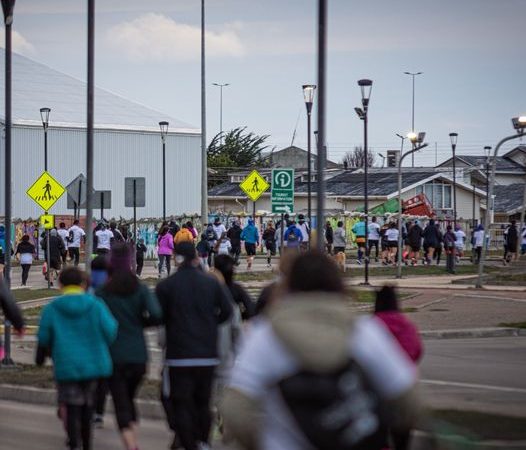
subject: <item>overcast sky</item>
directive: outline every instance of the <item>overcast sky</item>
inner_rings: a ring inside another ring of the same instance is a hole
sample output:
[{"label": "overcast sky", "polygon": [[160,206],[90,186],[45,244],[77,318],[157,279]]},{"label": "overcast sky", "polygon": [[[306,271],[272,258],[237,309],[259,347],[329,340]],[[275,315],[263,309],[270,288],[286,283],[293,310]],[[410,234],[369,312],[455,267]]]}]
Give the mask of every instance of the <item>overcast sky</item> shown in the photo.
[{"label": "overcast sky", "polygon": [[[438,162],[450,156],[448,132],[459,132],[458,153],[479,154],[484,145],[495,145],[500,138],[512,132],[510,118],[526,112],[524,29],[526,10],[526,0],[377,0],[373,1],[329,0],[329,30],[327,139],[330,158],[339,162],[345,151],[362,143],[362,125],[352,109],[361,102],[357,79],[370,78],[374,82],[370,106],[370,147],[378,153],[401,145],[395,133],[407,134],[411,127],[411,79],[404,71],[423,72],[416,80],[415,129],[426,131],[430,148],[416,157],[417,165],[435,164],[435,142]],[[219,131],[219,91],[211,82],[230,83],[224,90],[223,121],[225,131],[241,125],[259,134],[270,134],[268,143],[279,148],[289,145],[299,116],[295,145],[306,146],[306,121],[301,84],[316,83],[316,0],[207,0],[207,75],[208,139]],[[200,127],[200,0],[98,0],[96,8],[96,85]],[[18,0],[15,9],[14,50],[66,73],[85,79],[86,65],[86,0]]]}]

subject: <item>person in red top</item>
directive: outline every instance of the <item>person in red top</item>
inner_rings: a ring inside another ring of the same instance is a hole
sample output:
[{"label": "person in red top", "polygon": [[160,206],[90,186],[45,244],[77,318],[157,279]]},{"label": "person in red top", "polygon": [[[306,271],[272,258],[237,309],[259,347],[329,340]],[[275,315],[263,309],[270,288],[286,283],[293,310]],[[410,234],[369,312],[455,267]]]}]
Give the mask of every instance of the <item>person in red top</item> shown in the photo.
[{"label": "person in red top", "polygon": [[421,340],[416,326],[403,314],[399,310],[397,296],[394,286],[384,286],[376,293],[375,312],[375,316],[383,322],[400,345],[410,358],[415,364],[421,359],[423,350]]},{"label": "person in red top", "polygon": [[[375,316],[382,321],[407,355],[412,360],[415,365],[419,362],[422,356],[423,350],[422,342],[417,328],[399,309],[396,291],[394,287],[386,285],[376,292],[375,311]],[[395,450],[409,448],[410,440],[410,432],[396,432],[391,429],[389,433]],[[389,448],[386,443],[385,448]]]}]

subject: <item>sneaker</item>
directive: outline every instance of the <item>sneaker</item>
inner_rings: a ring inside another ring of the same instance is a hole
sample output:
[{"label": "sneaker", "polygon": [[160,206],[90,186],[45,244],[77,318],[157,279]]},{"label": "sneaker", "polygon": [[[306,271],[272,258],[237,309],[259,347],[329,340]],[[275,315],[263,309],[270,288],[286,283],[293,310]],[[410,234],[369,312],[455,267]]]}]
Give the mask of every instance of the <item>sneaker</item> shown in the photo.
[{"label": "sneaker", "polygon": [[361,260],[357,259],[359,260],[356,260],[357,264],[360,265],[362,264]]}]

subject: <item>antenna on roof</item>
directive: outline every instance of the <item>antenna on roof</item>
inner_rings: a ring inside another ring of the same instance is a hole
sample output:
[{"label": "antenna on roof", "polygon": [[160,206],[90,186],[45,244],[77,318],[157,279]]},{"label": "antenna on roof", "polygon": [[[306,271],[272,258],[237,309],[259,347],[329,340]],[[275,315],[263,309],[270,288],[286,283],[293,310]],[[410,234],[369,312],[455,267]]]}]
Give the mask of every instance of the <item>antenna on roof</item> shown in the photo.
[{"label": "antenna on roof", "polygon": [[301,113],[302,107],[300,107],[299,110],[296,123],[294,129],[292,137],[290,146],[292,147],[294,143],[295,138],[298,125]]}]

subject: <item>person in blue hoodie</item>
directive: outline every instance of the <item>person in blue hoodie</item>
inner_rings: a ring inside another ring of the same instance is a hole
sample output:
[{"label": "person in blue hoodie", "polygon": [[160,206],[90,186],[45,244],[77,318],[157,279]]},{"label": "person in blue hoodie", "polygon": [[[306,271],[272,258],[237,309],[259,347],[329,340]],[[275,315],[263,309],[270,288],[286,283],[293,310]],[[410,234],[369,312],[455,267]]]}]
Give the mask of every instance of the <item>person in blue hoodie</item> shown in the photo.
[{"label": "person in blue hoodie", "polygon": [[358,264],[362,264],[362,260],[365,253],[366,243],[366,225],[363,217],[361,217],[360,220],[353,225],[352,230],[355,236],[355,241],[358,247],[357,262]]},{"label": "person in blue hoodie", "polygon": [[65,424],[69,449],[91,449],[92,411],[97,379],[109,377],[112,373],[112,363],[109,347],[117,335],[117,323],[104,303],[96,297],[86,292],[88,281],[86,274],[75,267],[68,267],[61,272],[58,280],[63,293],[44,308],[40,319],[36,360],[37,365],[43,365],[48,354],[53,360],[55,380],[57,384],[59,411],[65,410]]},{"label": "person in blue hoodie", "polygon": [[256,254],[256,248],[259,244],[259,233],[253,219],[249,219],[247,226],[243,230],[241,234],[241,240],[244,241],[245,250],[247,255],[247,270],[251,270],[254,257]]}]

